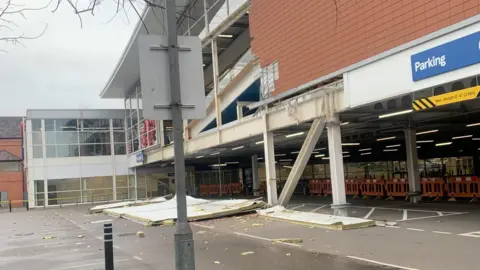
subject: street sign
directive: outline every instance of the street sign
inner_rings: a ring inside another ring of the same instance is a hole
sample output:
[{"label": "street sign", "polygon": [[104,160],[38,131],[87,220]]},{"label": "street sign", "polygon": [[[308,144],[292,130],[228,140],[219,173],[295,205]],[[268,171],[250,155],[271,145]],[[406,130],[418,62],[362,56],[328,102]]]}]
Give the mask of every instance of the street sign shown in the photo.
[{"label": "street sign", "polygon": [[411,56],[411,68],[413,81],[417,81],[455,70],[475,64],[480,63],[480,32],[477,32],[449,42],[424,51],[418,53]]},{"label": "street sign", "polygon": [[479,97],[480,91],[480,86],[476,86],[474,87],[468,88],[461,90],[456,91],[434,96],[420,99],[413,101],[412,106],[414,110],[418,111],[422,110],[450,104],[470,100],[475,99]]},{"label": "street sign", "polygon": [[[156,120],[172,120],[171,105],[170,77],[169,79],[170,69],[168,50],[168,39],[166,36],[152,35],[141,35],[138,40],[140,72],[143,115],[145,119]],[[182,106],[182,119],[203,119],[206,115],[206,109],[201,41],[199,37],[189,36],[178,36],[179,52],[180,85]]]}]

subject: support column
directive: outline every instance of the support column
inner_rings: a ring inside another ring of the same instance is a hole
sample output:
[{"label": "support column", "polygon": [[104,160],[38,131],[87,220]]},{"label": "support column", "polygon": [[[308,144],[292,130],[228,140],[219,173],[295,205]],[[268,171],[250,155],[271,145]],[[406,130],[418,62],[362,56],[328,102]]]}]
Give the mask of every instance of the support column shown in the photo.
[{"label": "support column", "polygon": [[267,202],[272,205],[277,204],[277,184],[276,177],[275,156],[274,145],[273,132],[269,132],[265,126],[265,130],[263,134],[264,142],[265,162],[266,180]]},{"label": "support column", "polygon": [[111,153],[112,179],[112,200],[115,201],[117,200],[117,196],[116,177],[116,166],[115,149],[113,124],[113,120],[109,118],[110,134],[110,149]]},{"label": "support column", "polygon": [[344,167],[342,149],[340,122],[337,116],[333,116],[331,121],[328,125],[328,144],[329,156],[330,170],[332,190],[332,196],[333,202],[332,207],[334,210],[334,215],[343,216],[347,216],[346,207],[347,203],[346,200],[344,172]]},{"label": "support column", "polygon": [[214,91],[216,119],[217,129],[219,129],[222,124],[221,107],[219,93],[219,73],[217,45],[217,41],[214,37],[211,42],[212,51],[212,55],[213,77],[213,83],[214,87],[213,91]]},{"label": "support column", "polygon": [[313,122],[311,127],[307,135],[299,153],[291,170],[288,177],[279,199],[279,203],[283,206],[287,206],[296,187],[301,176],[304,171],[307,164],[311,156],[317,142],[325,126],[325,118],[316,118]]},{"label": "support column", "polygon": [[417,150],[416,135],[416,131],[413,127],[409,127],[405,129],[405,143],[407,159],[407,173],[409,185],[409,197],[411,203],[418,203],[421,199],[421,193],[420,180],[418,159]]},{"label": "support column", "polygon": [[253,188],[253,192],[254,196],[260,196],[260,185],[259,181],[258,162],[258,154],[257,156],[256,154],[252,156],[252,170]]}]

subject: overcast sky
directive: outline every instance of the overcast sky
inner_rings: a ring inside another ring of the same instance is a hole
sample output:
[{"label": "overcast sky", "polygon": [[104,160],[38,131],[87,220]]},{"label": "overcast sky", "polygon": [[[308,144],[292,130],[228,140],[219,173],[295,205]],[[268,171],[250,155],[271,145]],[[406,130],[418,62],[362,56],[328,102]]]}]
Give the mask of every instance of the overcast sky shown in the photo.
[{"label": "overcast sky", "polygon": [[[79,19],[64,2],[55,13],[51,12],[54,6],[41,11],[33,11],[26,13],[27,20],[20,17],[15,17],[15,22],[19,25],[17,32],[32,36],[39,34],[48,25],[46,33],[41,37],[35,40],[28,40],[23,42],[25,46],[7,44],[0,42],[0,50],[7,50],[8,54],[0,52],[0,116],[24,116],[27,109],[66,109],[123,108],[123,101],[115,100],[100,100],[99,95],[113,71],[115,66],[125,47],[138,19],[131,9],[128,17],[124,14],[117,15],[114,19],[110,21],[115,13],[116,6],[113,0],[104,0],[96,15],[84,14],[83,19],[83,28],[80,27]],[[49,0],[12,0],[17,3],[25,3],[29,7],[36,7],[48,4]],[[12,34],[0,27],[0,37]],[[0,9],[6,1],[0,0]]]}]

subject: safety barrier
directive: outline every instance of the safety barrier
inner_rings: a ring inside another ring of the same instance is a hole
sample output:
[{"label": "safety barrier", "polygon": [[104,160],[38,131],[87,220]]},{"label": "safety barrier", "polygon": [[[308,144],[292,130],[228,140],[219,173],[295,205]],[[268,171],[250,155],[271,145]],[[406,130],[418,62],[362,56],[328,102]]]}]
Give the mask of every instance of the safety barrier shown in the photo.
[{"label": "safety barrier", "polygon": [[394,200],[394,197],[405,197],[405,201],[406,200],[408,199],[408,195],[409,187],[408,180],[401,178],[403,179],[396,179],[388,180],[386,183],[386,188],[387,196],[388,196],[387,200]]},{"label": "safety barrier", "polygon": [[203,184],[199,186],[200,192],[200,196],[208,196],[209,192],[209,188],[208,190],[209,186],[207,185]]},{"label": "safety barrier", "polygon": [[311,195],[321,195],[322,191],[321,189],[320,180],[309,180],[309,191]]},{"label": "safety barrier", "polygon": [[327,196],[332,194],[332,189],[331,180],[320,180],[321,192],[324,196]]},{"label": "safety barrier", "polygon": [[439,200],[444,196],[445,188],[445,182],[443,179],[437,178],[422,178],[421,181],[422,193],[422,197],[428,197],[435,198],[434,201],[438,201]]},{"label": "safety barrier", "polygon": [[218,196],[220,192],[220,186],[218,185],[208,185],[208,195],[211,196]]},{"label": "safety barrier", "polygon": [[242,184],[240,183],[231,183],[230,186],[230,191],[232,195],[237,195],[241,193],[242,191]]},{"label": "safety barrier", "polygon": [[373,180],[368,179],[366,180],[362,180],[361,185],[361,190],[363,197],[361,198],[366,199],[373,196],[377,199],[383,198],[384,194],[384,187],[385,183],[384,180],[377,180],[373,179]]},{"label": "safety barrier", "polygon": [[472,198],[471,202],[472,201],[476,201],[478,197],[479,191],[479,184],[476,176],[469,177],[453,177],[449,178],[446,188],[447,194],[450,199],[448,201],[456,201],[456,198]]},{"label": "safety barrier", "polygon": [[360,192],[360,182],[357,180],[345,180],[345,187],[346,195],[353,195],[353,198],[357,198],[359,196]]}]

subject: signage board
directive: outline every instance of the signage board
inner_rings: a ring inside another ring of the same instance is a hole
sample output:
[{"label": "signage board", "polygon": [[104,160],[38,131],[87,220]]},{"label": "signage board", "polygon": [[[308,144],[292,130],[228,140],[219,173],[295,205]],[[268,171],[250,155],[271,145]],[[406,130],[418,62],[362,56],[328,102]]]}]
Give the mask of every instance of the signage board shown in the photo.
[{"label": "signage board", "polygon": [[443,44],[421,52],[411,55],[411,68],[413,81],[418,81],[475,64],[480,63],[480,31],[472,34],[459,38]]},{"label": "signage board", "polygon": [[474,99],[479,97],[480,91],[480,86],[473,87],[460,90],[443,94],[421,99],[415,100],[412,104],[413,109],[417,111],[436,107],[469,100]]},{"label": "signage board", "polygon": [[142,153],[137,153],[136,156],[136,160],[137,164],[143,164],[144,162],[144,154]]}]

